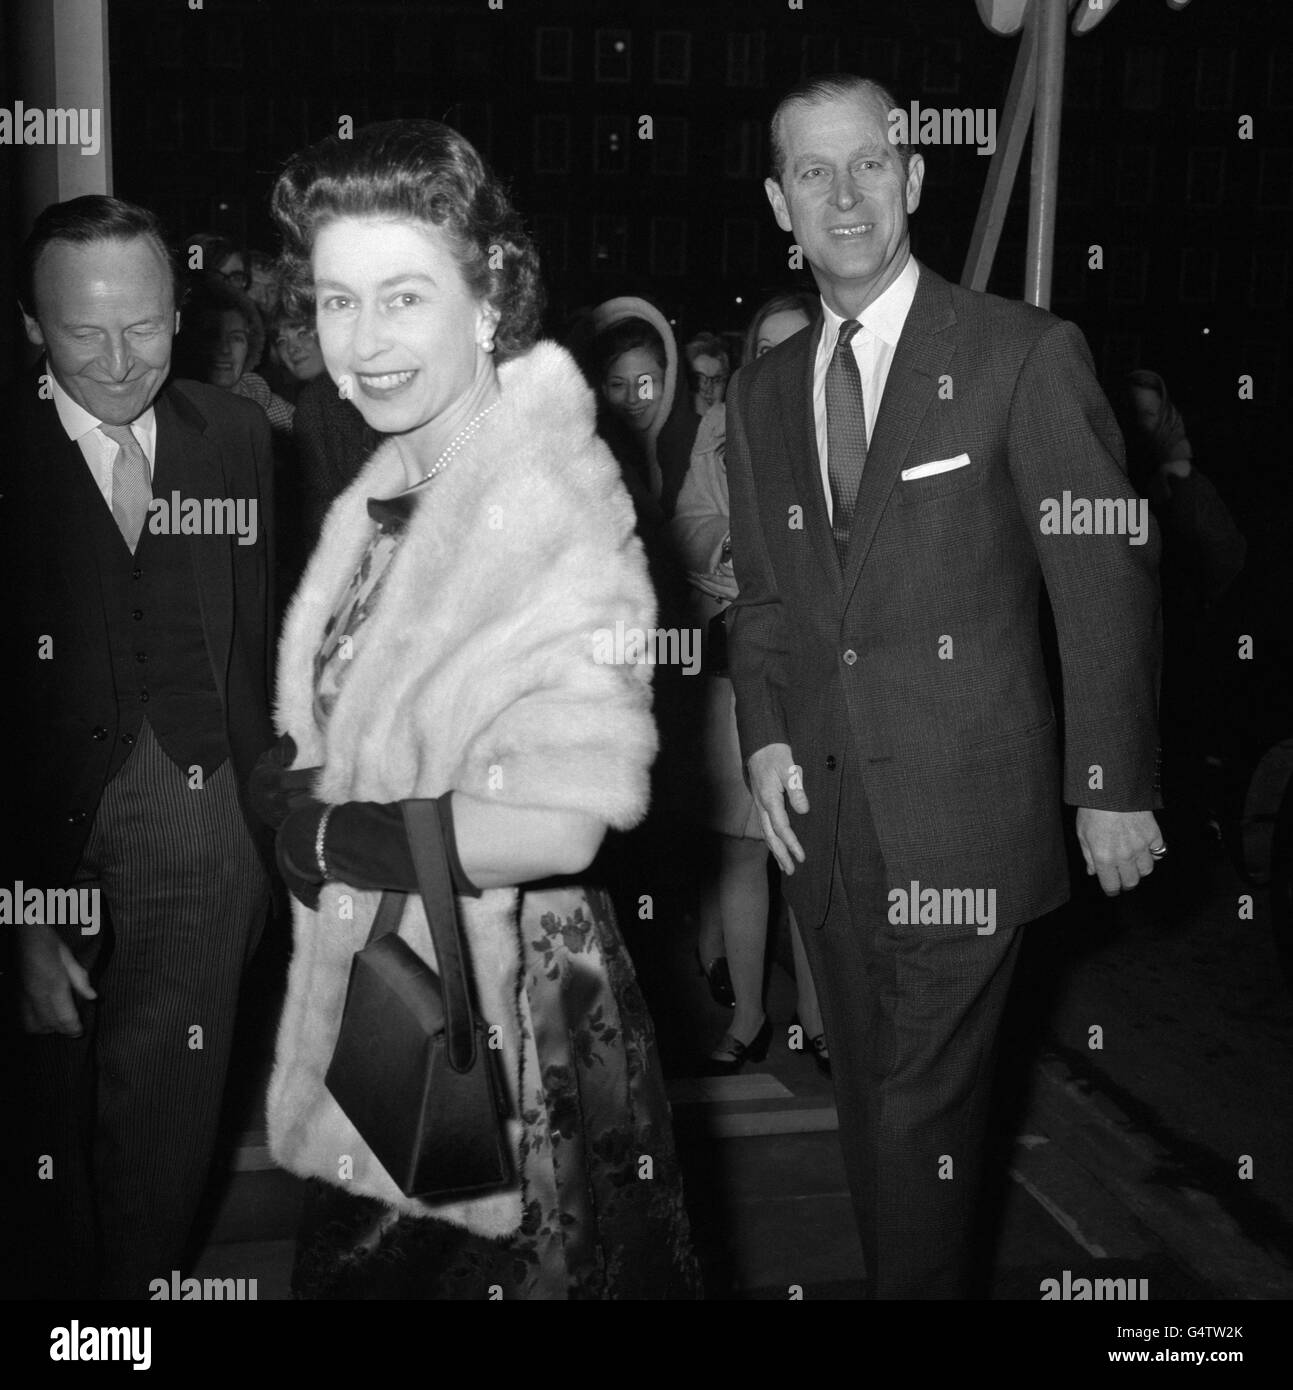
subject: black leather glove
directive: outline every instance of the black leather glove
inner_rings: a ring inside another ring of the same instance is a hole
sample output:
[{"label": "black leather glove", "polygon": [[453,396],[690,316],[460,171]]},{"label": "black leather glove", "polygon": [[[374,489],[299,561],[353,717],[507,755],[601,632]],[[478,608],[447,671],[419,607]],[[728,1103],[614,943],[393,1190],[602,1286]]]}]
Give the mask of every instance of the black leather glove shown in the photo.
[{"label": "black leather glove", "polygon": [[[400,803],[347,802],[334,806],[325,831],[324,858],[328,878],[363,889],[418,892],[418,882]],[[308,907],[316,909],[323,878],[316,853],[318,825],[325,806],[309,797],[292,810],[279,828],[275,853],[288,890]],[[467,877],[457,854],[450,801],[446,796],[438,800],[441,825],[454,890],[464,896],[479,896],[481,891]]]},{"label": "black leather glove", "polygon": [[316,911],[324,878],[319,866],[316,847],[318,826],[326,805],[310,797],[297,804],[285,817],[279,826],[275,844],[276,862],[288,891],[308,908]]},{"label": "black leather glove", "polygon": [[248,783],[248,798],[252,809],[259,819],[272,829],[278,829],[294,809],[313,800],[312,791],[318,767],[291,769],[297,750],[293,739],[285,733],[273,747],[262,754],[252,771]]}]

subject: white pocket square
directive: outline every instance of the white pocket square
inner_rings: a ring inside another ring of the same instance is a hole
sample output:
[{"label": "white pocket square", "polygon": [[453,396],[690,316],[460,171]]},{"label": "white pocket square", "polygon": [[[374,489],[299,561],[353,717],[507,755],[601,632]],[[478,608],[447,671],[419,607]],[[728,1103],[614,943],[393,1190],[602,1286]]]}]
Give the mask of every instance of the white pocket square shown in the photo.
[{"label": "white pocket square", "polygon": [[902,470],[900,477],[904,482],[928,477],[968,466],[972,463],[969,454],[963,453],[954,457],[926,463]]}]

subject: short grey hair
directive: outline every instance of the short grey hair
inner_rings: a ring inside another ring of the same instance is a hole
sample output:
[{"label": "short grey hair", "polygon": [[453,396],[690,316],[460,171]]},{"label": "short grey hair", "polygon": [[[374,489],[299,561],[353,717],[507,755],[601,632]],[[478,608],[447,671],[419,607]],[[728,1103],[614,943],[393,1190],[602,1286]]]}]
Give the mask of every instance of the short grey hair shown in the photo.
[{"label": "short grey hair", "polygon": [[[771,116],[769,128],[769,145],[771,160],[771,177],[780,185],[787,154],[781,138],[781,123],[786,110],[793,105],[810,105],[840,97],[858,94],[870,97],[881,104],[886,113],[897,109],[898,104],[890,91],[877,81],[849,73],[834,73],[804,79],[783,95]],[[912,151],[910,144],[893,142],[901,162],[904,176],[908,173]]]}]

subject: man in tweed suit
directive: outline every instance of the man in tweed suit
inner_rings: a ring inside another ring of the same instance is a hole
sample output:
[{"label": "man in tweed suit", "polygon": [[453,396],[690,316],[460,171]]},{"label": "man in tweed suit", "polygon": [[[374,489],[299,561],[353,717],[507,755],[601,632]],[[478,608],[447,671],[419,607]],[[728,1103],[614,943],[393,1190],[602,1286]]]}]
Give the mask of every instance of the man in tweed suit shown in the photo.
[{"label": "man in tweed suit", "polygon": [[[802,248],[822,296],[817,322],[736,374],[728,396],[728,460],[734,569],[741,593],[731,612],[730,658],[747,774],[814,966],[833,1063],[842,1141],[872,1298],[963,1298],[994,1040],[1024,924],[1068,899],[1061,800],[1074,805],[1086,866],[1109,894],[1133,887],[1165,849],[1156,821],[1157,538],[1125,477],[1122,444],[1080,330],[1037,308],[956,288],[910,257],[907,216],[919,205],[922,156],[888,140],[892,97],[874,84],[849,76],[808,81],[785,97],[773,117],[773,176],[764,184],[778,224]],[[1038,631],[1039,590],[1044,581],[1054,613],[1063,669],[1065,736],[1063,770]],[[1126,524],[1121,535],[1070,524],[1080,498]]]},{"label": "man in tweed suit", "polygon": [[[20,295],[27,337],[44,351],[42,365],[4,397],[8,440],[0,466],[0,562],[13,630],[8,675],[18,709],[1,780],[19,814],[4,843],[5,882],[99,894],[103,915],[94,932],[39,917],[13,928],[17,1018],[25,1038],[5,1049],[19,1089],[8,1097],[20,1122],[4,1130],[6,1159],[17,1169],[7,1187],[6,1217],[28,1230],[1,1242],[8,1275],[23,1296],[146,1298],[150,1282],[180,1267],[213,1152],[242,971],[264,920],[269,894],[264,837],[243,812],[242,789],[258,755],[269,745],[270,551],[273,494],[269,426],[259,407],[220,389],[168,378],[177,307],[176,280],[158,222],[147,210],[97,194],[46,208],[22,248]],[[230,516],[252,523],[230,534]]]}]

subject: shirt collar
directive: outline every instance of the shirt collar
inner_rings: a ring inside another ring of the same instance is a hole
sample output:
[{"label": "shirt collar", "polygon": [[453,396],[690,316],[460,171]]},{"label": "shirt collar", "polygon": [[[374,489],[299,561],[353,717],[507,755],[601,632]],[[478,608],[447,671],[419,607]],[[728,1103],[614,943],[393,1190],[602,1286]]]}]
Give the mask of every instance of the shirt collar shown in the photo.
[{"label": "shirt collar", "polygon": [[[891,347],[896,347],[916,292],[919,276],[919,265],[910,252],[902,271],[880,296],[867,307],[859,317],[865,328]],[[833,353],[839,331],[844,319],[830,308],[823,299],[821,303],[825,326],[822,341],[823,348]]]},{"label": "shirt collar", "polygon": [[[59,382],[46,359],[45,370],[51,385],[52,398],[61,424],[70,440],[76,443],[98,429],[102,421],[95,417],[69,395]],[[149,447],[155,442],[156,420],[154,408],[150,405],[148,409],[130,423],[133,431],[143,434]]]}]

